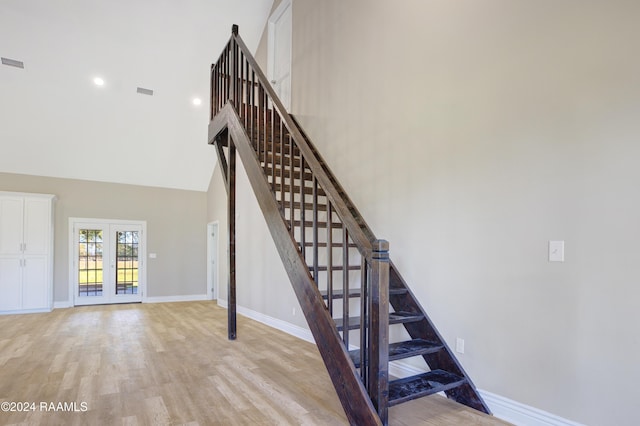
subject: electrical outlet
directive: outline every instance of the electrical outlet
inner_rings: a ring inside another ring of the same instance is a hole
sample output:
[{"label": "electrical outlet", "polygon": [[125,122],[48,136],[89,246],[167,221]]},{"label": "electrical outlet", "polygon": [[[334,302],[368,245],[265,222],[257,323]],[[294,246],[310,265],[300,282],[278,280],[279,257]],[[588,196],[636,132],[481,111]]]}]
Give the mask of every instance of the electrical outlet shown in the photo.
[{"label": "electrical outlet", "polygon": [[463,354],[464,354],[465,350],[465,343],[464,339],[460,338],[457,338],[456,341],[456,352]]},{"label": "electrical outlet", "polygon": [[296,309],[294,306],[292,309],[292,315],[295,316],[296,314]]}]

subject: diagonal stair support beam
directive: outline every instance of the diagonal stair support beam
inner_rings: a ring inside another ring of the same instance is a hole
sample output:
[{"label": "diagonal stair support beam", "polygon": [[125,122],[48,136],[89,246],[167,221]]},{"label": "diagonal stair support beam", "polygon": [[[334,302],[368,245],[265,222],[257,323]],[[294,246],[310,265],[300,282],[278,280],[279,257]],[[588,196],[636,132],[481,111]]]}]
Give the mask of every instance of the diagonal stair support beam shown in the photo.
[{"label": "diagonal stair support beam", "polygon": [[227,194],[229,193],[228,164],[226,158],[220,138],[214,139],[214,145],[215,145],[218,158],[218,162],[221,170]]},{"label": "diagonal stair support beam", "polygon": [[383,425],[363,385],[346,349],[341,342],[341,338],[325,305],[321,294],[314,282],[307,265],[285,223],[280,209],[258,160],[256,153],[235,109],[231,103],[227,103],[216,115],[210,124],[210,145],[214,140],[218,133],[225,130],[225,123],[232,142],[241,158],[250,183],[264,216],[297,298],[342,405],[350,424],[360,426]]}]

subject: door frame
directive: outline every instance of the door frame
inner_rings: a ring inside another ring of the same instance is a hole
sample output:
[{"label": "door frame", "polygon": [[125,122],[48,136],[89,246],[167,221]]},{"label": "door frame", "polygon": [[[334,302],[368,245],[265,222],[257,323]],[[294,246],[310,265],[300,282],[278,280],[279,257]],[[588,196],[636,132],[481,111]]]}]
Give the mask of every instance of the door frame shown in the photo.
[{"label": "door frame", "polygon": [[[269,81],[273,81],[275,70],[275,31],[277,21],[287,12],[291,14],[291,21],[293,24],[292,7],[292,0],[283,0],[268,18],[267,56],[267,77]],[[289,111],[291,107],[291,78],[292,64],[293,42],[293,28],[290,29],[291,45],[289,63],[289,103],[284,105],[285,109]]]},{"label": "door frame", "polygon": [[207,290],[207,300],[217,300],[219,293],[219,221],[214,221],[207,224],[207,284],[206,282]]},{"label": "door frame", "polygon": [[139,248],[139,257],[138,274],[139,289],[141,297],[141,302],[145,303],[147,299],[147,273],[146,250],[147,240],[146,221],[134,220],[107,219],[95,218],[85,218],[69,217],[68,236],[68,245],[69,295],[69,299],[71,306],[76,306],[76,289],[75,284],[77,272],[75,254],[76,245],[75,236],[75,228],[76,224],[94,224],[99,226],[122,225],[131,225],[140,226],[142,230],[142,234],[139,239],[140,243]]}]

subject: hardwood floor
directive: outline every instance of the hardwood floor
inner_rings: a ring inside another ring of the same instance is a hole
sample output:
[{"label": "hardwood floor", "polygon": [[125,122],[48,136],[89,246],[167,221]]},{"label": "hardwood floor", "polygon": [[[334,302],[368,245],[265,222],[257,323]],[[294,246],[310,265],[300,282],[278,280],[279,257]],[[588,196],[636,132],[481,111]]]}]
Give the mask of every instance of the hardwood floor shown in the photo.
[{"label": "hardwood floor", "polygon": [[[212,302],[186,302],[180,303],[117,305],[59,309],[50,313],[0,316],[0,402],[29,403],[29,411],[0,411],[0,424],[52,425],[345,425],[346,419],[318,352],[314,345],[238,315],[238,341],[227,341],[226,311]],[[437,396],[433,396],[391,408],[390,425],[504,425],[508,424]]]}]

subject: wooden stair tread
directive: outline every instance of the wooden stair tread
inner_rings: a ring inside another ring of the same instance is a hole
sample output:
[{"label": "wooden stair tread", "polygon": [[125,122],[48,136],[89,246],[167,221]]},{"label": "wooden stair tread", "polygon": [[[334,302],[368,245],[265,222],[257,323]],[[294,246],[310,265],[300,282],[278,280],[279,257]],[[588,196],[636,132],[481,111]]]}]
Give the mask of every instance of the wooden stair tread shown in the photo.
[{"label": "wooden stair tread", "polygon": [[454,388],[466,383],[464,378],[449,372],[442,370],[433,370],[428,372],[414,376],[401,379],[395,380],[389,382],[389,406],[395,405],[415,399]]},{"label": "wooden stair tread", "polygon": [[[264,167],[268,166],[272,164],[280,165],[282,162],[285,166],[289,166],[291,161],[291,157],[285,151],[284,158],[279,158],[283,156],[278,153],[274,155],[270,150],[267,154],[267,164],[265,164],[264,159],[264,153],[259,155],[260,164]],[[300,167],[300,156],[296,154],[293,158],[293,163],[294,167]]]},{"label": "wooden stair tread", "polygon": [[[332,248],[342,248],[343,244],[340,242],[333,242],[332,244]],[[326,248],[328,243],[324,242],[318,242],[318,247],[322,248]],[[305,247],[313,247],[314,243],[312,242],[305,242]],[[347,248],[357,248],[357,245],[353,243],[349,243]],[[299,248],[300,247],[300,243],[298,243]]]},{"label": "wooden stair tread", "polygon": [[[353,271],[357,271],[361,269],[361,265],[349,265],[347,270]],[[341,271],[344,269],[342,265],[336,265],[332,267],[333,272],[334,271]],[[322,272],[324,271],[328,271],[328,267],[326,266],[318,266],[318,271]],[[314,270],[314,266],[308,266],[311,272],[312,271]]]},{"label": "wooden stair tread", "polygon": [[[437,352],[443,348],[443,345],[428,341],[424,339],[414,339],[406,341],[389,344],[389,361],[393,361],[431,353]],[[350,356],[355,364],[356,368],[360,368],[360,349],[349,351]]]},{"label": "wooden stair tread", "polygon": [[[311,187],[304,186],[303,189],[305,194],[308,195],[312,195],[313,193],[313,188]],[[301,190],[300,186],[294,184],[293,188],[293,192],[297,194],[299,194]],[[317,192],[318,196],[325,196],[325,191],[320,188],[319,187]],[[281,184],[276,182],[275,187],[275,191],[280,191],[281,189]],[[289,193],[290,189],[290,185],[286,184],[284,186],[284,191]]]},{"label": "wooden stair tread", "polygon": [[[425,317],[419,313],[415,313],[405,312],[399,311],[401,312],[394,312],[389,314],[389,324],[399,324],[404,323],[421,321]],[[348,317],[348,330],[356,329],[360,327],[360,317]],[[343,318],[341,317],[339,318],[334,318],[334,321],[339,332],[344,330],[343,322]]]},{"label": "wooden stair tread", "polygon": [[[305,168],[304,180],[309,182],[312,181],[313,177],[312,173]],[[275,177],[282,177],[282,170],[277,163],[275,170]],[[267,175],[272,176],[274,172],[272,168],[268,164],[268,166],[264,168]],[[291,173],[289,168],[284,168],[284,177],[287,178],[291,177]],[[300,179],[300,170],[296,169],[293,173],[294,179]]]},{"label": "wooden stair tread", "polygon": [[[332,293],[332,299],[341,299],[344,297],[344,293],[343,289],[334,289]],[[407,289],[399,288],[389,288],[389,295],[403,294],[407,293]],[[349,298],[353,298],[360,297],[361,293],[359,288],[349,288]],[[328,299],[328,291],[326,290],[319,291],[324,299]]]},{"label": "wooden stair tread", "polygon": [[[278,201],[283,208],[288,209],[286,208],[291,208],[291,202],[287,200],[283,201],[278,200]],[[327,211],[327,205],[318,203],[317,206],[318,211]],[[308,211],[312,211],[313,209],[313,203],[304,203],[305,210]],[[293,205],[293,209],[296,210],[300,210],[301,206],[301,202],[294,202]]]},{"label": "wooden stair tread", "polygon": [[[343,225],[342,223],[337,223],[333,222],[332,224],[331,222],[332,229],[342,229]],[[328,227],[328,223],[326,222],[317,222],[316,224],[318,228],[326,228]],[[307,219],[304,223],[305,227],[310,228],[314,227],[313,226],[313,221],[309,221]],[[298,220],[294,220],[294,226],[299,227],[301,226],[302,221]],[[289,223],[288,219],[287,222]]]}]

